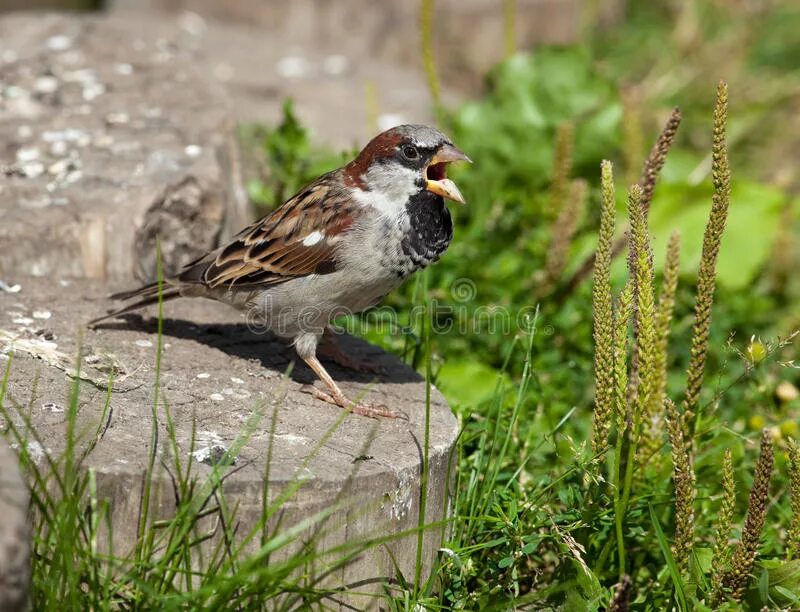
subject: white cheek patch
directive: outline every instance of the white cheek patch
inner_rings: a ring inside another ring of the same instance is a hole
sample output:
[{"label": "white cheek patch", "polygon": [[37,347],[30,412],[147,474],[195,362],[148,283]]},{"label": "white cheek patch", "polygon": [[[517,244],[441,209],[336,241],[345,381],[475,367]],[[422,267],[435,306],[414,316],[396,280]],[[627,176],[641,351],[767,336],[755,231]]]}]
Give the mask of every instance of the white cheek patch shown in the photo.
[{"label": "white cheek patch", "polygon": [[384,215],[394,217],[402,212],[410,196],[417,192],[419,188],[417,184],[418,172],[398,165],[386,165],[380,164],[369,169],[362,177],[369,187],[368,191],[357,191],[354,195],[356,200],[377,209]]},{"label": "white cheek patch", "polygon": [[309,247],[314,245],[321,241],[324,237],[323,233],[319,231],[314,231],[306,236],[302,241],[302,245]]}]

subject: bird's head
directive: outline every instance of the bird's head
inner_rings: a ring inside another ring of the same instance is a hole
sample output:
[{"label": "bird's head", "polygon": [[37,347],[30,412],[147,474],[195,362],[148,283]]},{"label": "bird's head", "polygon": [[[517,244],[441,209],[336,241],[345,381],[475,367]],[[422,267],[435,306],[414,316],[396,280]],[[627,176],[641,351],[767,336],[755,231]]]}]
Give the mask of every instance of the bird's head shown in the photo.
[{"label": "bird's head", "polygon": [[464,198],[455,183],[447,177],[448,164],[458,161],[472,161],[438,130],[424,125],[401,125],[383,132],[369,142],[354,161],[344,169],[348,180],[365,192],[372,195],[372,199],[379,208],[404,206],[411,197],[423,192],[464,204]]}]

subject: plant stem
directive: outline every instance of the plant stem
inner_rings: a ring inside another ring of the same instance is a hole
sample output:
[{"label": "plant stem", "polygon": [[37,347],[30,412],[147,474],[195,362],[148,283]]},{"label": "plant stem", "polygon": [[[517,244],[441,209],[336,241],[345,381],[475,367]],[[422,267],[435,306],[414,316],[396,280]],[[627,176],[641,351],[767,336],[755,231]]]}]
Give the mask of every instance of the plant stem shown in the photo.
[{"label": "plant stem", "polygon": [[625,513],[621,502],[620,487],[620,470],[621,466],[622,450],[625,434],[624,432],[619,432],[617,438],[615,447],[614,464],[612,470],[614,497],[615,523],[619,566],[619,576],[625,575],[625,554],[623,529],[624,517]]}]

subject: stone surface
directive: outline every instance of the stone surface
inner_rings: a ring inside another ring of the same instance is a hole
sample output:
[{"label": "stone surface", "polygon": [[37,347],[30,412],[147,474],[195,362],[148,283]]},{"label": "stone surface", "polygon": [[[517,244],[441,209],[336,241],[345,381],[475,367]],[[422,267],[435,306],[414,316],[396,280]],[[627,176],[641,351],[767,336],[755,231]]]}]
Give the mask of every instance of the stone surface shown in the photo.
[{"label": "stone surface", "polygon": [[[153,12],[134,10],[141,5],[135,4],[111,15],[122,15],[133,23],[152,23],[161,35],[182,52],[189,53],[208,78],[216,79],[229,96],[234,116],[241,123],[259,122],[273,124],[281,118],[283,100],[291,98],[301,122],[312,130],[314,141],[336,148],[360,148],[379,129],[386,129],[400,123],[430,123],[434,121],[431,98],[424,76],[417,65],[382,57],[355,44],[362,36],[342,35],[308,35],[324,24],[334,33],[338,22],[325,21],[324,13],[307,13],[313,24],[300,38],[296,27],[268,27],[256,20],[215,19],[213,15],[202,16],[194,11]],[[446,86],[443,95],[447,101],[455,101],[458,97]],[[274,3],[290,10],[294,3]],[[247,4],[254,10],[269,3]]]},{"label": "stone surface", "polygon": [[[424,433],[425,384],[418,375],[395,358],[363,342],[345,336],[343,347],[384,367],[386,373],[377,380],[330,365],[330,371],[351,397],[362,397],[408,413],[409,420],[374,420],[350,414],[336,427],[341,411],[312,398],[302,387],[316,380],[304,364],[296,364],[289,379],[283,375],[295,358],[292,350],[269,336],[252,333],[232,309],[210,301],[185,299],[165,304],[158,457],[155,465],[170,464],[165,405],[175,424],[179,455],[184,463],[193,452],[196,462],[235,446],[235,440],[249,430],[223,485],[230,504],[238,504],[239,533],[246,533],[259,517],[267,448],[272,447],[269,494],[272,499],[295,478],[309,479],[285,504],[284,529],[341,500],[353,500],[326,523],[323,548],[414,528],[418,520],[421,455]],[[106,311],[110,304],[103,298],[109,288],[95,281],[14,276],[18,292],[0,291],[0,353],[12,353],[7,405],[30,406],[30,416],[44,442],[41,451],[57,456],[63,448],[69,372],[73,372],[78,345],[82,342],[80,405],[77,429],[84,445],[101,436],[84,465],[96,470],[99,494],[112,500],[115,552],[123,555],[135,539],[141,487],[150,439],[157,339],[155,323],[148,313],[86,332],[80,323]],[[440,393],[432,390],[427,521],[441,520],[447,513],[445,494],[451,452],[459,427]],[[370,549],[328,580],[337,586],[396,573],[385,548]],[[387,544],[405,577],[413,577],[417,537],[411,536]],[[157,516],[169,516],[175,497],[168,473],[158,470],[154,496]],[[423,559],[429,568],[439,543],[440,530],[426,534]],[[115,373],[108,415],[102,416],[109,371]],[[208,476],[211,467],[199,462],[193,467],[198,477]],[[359,609],[369,603],[353,599]]]},{"label": "stone surface", "polygon": [[167,267],[174,269],[216,245],[223,218],[238,227],[249,216],[238,173],[235,129],[224,94],[215,81],[202,77],[189,56],[145,24],[114,18],[14,14],[0,18],[0,216],[0,276],[15,271],[41,276],[54,274],[100,278],[153,278],[155,266],[155,236],[160,233]]},{"label": "stone surface", "polygon": [[0,436],[0,518],[0,594],[0,610],[7,612],[27,610],[28,592],[31,571],[30,566],[30,529],[27,521],[28,505],[28,497],[27,488],[21,476],[17,463],[17,456]]},{"label": "stone surface", "polygon": [[[6,407],[25,406],[44,443],[27,449],[37,462],[63,451],[68,390],[81,346],[80,399],[77,428],[84,446],[95,444],[83,467],[95,470],[99,495],[111,499],[116,554],[124,555],[135,541],[142,484],[149,449],[155,379],[156,328],[152,318],[135,317],[87,332],[82,325],[111,306],[103,296],[154,275],[155,236],[160,235],[167,272],[241,227],[249,214],[242,181],[234,118],[275,119],[286,94],[298,94],[299,114],[308,113],[333,142],[350,144],[369,135],[363,91],[368,80],[376,79],[381,105],[390,99],[396,120],[426,121],[429,116],[421,78],[371,58],[354,60],[313,50],[300,62],[284,36],[273,37],[235,25],[215,25],[190,12],[169,19],[135,14],[105,16],[11,15],[0,18],[0,365],[13,353]],[[252,333],[234,310],[202,299],[167,303],[158,415],[157,470],[153,500],[155,516],[169,517],[175,505],[172,481],[164,468],[175,451],[184,463],[193,456],[193,476],[209,478],[215,456],[235,451],[236,465],[226,470],[223,486],[244,535],[260,516],[267,449],[271,449],[269,495],[272,500],[298,478],[304,483],[283,505],[281,529],[341,503],[345,505],[325,522],[320,548],[415,528],[418,520],[426,386],[416,373],[379,349],[351,338],[343,339],[350,351],[384,366],[386,374],[375,378],[329,366],[347,394],[406,412],[410,420],[371,420],[343,413],[313,398],[303,388],[318,381],[289,348],[269,336]],[[431,410],[431,452],[426,520],[433,523],[445,517],[448,465],[458,426],[443,398],[434,389]],[[413,577],[417,537],[409,536],[368,551],[329,576],[327,584],[337,587],[396,574],[389,550],[406,578]],[[423,560],[429,569],[441,536],[438,529],[425,536]],[[167,442],[167,408],[176,428],[177,452]],[[114,376],[109,412],[103,413],[108,377]],[[243,93],[244,105],[231,109],[229,94]],[[381,584],[369,581],[358,590],[379,590]],[[361,608],[370,603],[351,598],[352,605]]]},{"label": "stone surface", "polygon": [[[307,53],[345,56],[359,65],[366,58],[373,62],[377,60],[388,66],[402,66],[411,71],[416,83],[422,72],[420,48],[420,2],[377,2],[370,0],[294,0],[290,2],[237,0],[112,0],[111,5],[114,9],[178,13],[182,11],[233,24],[244,24],[265,38],[281,40],[286,51],[301,58]],[[435,0],[434,5],[434,54],[445,86],[475,92],[479,90],[486,71],[505,56],[505,2],[498,0]],[[516,0],[515,35],[518,48],[529,49],[538,44],[563,44],[578,41],[583,27],[600,27],[619,18],[624,4],[622,0],[605,0],[599,3],[586,0]]]}]

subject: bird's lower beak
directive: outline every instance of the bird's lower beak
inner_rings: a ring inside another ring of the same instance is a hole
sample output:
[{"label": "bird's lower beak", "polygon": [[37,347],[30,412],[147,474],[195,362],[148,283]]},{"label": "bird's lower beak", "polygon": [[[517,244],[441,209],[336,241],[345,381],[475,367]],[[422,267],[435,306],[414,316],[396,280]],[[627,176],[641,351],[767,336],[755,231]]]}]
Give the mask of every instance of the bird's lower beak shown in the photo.
[{"label": "bird's lower beak", "polygon": [[471,162],[468,156],[452,145],[445,145],[438,150],[431,160],[426,169],[426,189],[431,192],[445,198],[464,204],[465,200],[459,189],[453,181],[446,176],[447,168],[447,164],[457,161],[462,161]]}]

